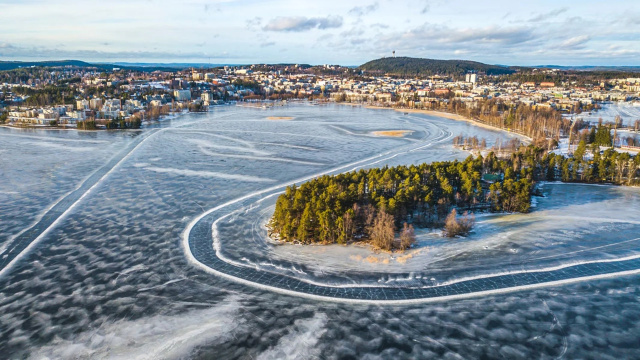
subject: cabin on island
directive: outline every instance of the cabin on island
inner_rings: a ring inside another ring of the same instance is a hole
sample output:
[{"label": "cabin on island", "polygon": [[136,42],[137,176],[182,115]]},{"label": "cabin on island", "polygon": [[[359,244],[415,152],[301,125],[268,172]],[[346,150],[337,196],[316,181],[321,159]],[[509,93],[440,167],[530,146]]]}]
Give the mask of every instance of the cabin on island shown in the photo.
[{"label": "cabin on island", "polygon": [[495,174],[487,173],[489,174],[484,174],[482,177],[482,182],[489,184],[492,184],[496,182],[502,181],[504,177],[503,174]]}]

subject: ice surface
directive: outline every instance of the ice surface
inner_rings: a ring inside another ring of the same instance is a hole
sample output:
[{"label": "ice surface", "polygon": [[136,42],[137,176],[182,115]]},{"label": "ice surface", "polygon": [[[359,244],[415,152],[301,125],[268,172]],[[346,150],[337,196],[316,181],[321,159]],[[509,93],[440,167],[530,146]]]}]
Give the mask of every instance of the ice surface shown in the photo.
[{"label": "ice surface", "polygon": [[[239,198],[336,168],[344,172],[360,166],[395,165],[466,157],[467,153],[451,148],[451,137],[461,133],[486,137],[489,143],[504,135],[465,123],[419,115],[336,106],[292,105],[278,111],[296,119],[280,122],[265,120],[273,111],[223,106],[207,114],[192,114],[162,122],[158,127],[166,130],[154,134],[89,194],[0,280],[0,353],[12,358],[71,358],[89,354],[95,358],[132,357],[162,349],[170,358],[267,358],[284,354],[305,358],[305,354],[325,358],[557,358],[633,358],[637,352],[640,282],[632,276],[430,304],[395,306],[332,304],[248,287],[210,275],[189,263],[181,245],[185,227],[204,212]],[[345,281],[343,273],[361,265],[351,282],[362,283],[370,280],[397,283],[432,280],[440,283],[500,272],[553,267],[575,261],[584,262],[623,258],[637,254],[637,235],[638,190],[547,184],[534,214],[479,217],[478,231],[465,241],[449,243],[427,230],[420,235],[422,251],[402,264],[389,262],[390,277],[378,268],[386,264],[365,262],[364,248],[361,260],[343,264],[336,253],[322,259],[321,248],[293,249],[265,244],[260,223],[267,217],[273,196],[259,203],[254,197],[233,204],[228,212],[243,209],[219,227],[228,255],[239,255],[241,239],[250,251],[248,261],[262,264],[267,257],[275,264],[296,253],[296,269],[316,278],[314,267],[333,274],[333,281]],[[4,243],[38,219],[45,210],[80,184],[139,134],[132,132],[52,132],[1,128],[0,232]],[[198,171],[275,180],[269,183],[151,171],[147,167]],[[63,153],[46,147],[22,144],[39,140],[94,150]],[[371,131],[389,129],[414,130],[408,138],[375,138],[365,135]],[[262,159],[240,159],[202,153],[204,141],[214,144],[213,152],[256,156]],[[275,161],[268,158],[292,159],[315,164]],[[114,333],[114,338],[101,340],[105,333]],[[176,344],[176,348],[166,349],[163,344]]]},{"label": "ice surface", "polygon": [[602,109],[595,111],[582,113],[576,116],[576,118],[581,118],[586,122],[598,124],[600,117],[604,123],[611,122],[611,123],[615,121],[616,116],[620,116],[622,119],[625,125],[633,125],[635,121],[640,119],[640,103],[619,102],[601,103]]}]

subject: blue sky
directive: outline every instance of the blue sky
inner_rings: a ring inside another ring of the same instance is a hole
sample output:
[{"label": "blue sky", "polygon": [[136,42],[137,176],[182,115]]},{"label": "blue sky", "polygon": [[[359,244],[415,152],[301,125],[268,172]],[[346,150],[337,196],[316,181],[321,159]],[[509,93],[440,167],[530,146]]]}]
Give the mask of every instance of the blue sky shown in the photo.
[{"label": "blue sky", "polygon": [[265,0],[140,0],[0,0],[0,60],[78,59],[88,61],[241,63],[296,63],[358,65],[372,59],[391,55],[392,49],[400,56],[446,59],[467,59],[496,64],[519,65],[557,64],[562,65],[640,65],[640,0],[581,1],[523,1],[415,0],[311,1]]}]

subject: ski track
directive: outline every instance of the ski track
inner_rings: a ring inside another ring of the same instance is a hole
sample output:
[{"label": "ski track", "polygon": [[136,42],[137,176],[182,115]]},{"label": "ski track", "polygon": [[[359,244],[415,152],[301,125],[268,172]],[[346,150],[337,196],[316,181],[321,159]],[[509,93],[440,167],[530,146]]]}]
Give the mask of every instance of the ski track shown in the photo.
[{"label": "ski track", "polygon": [[143,167],[143,169],[150,171],[181,176],[191,176],[211,178],[216,178],[228,180],[235,180],[249,182],[274,182],[275,180],[247,175],[243,175],[231,174],[207,171],[200,171],[185,169],[166,168],[154,167],[150,166],[148,167]]},{"label": "ski track", "polygon": [[292,163],[316,166],[321,166],[326,164],[315,162],[307,161],[291,159],[275,157],[265,157],[248,155],[232,154],[218,153],[206,150],[201,148],[201,151],[205,154],[214,157],[218,157],[235,158],[249,160],[266,161],[270,161]]},{"label": "ski track", "polygon": [[[143,139],[131,149],[110,169],[60,215],[19,253],[4,267],[0,271],[0,278],[4,275],[20,260],[45,238],[46,235],[54,228],[86,197],[117,169],[140,147],[157,134],[163,131],[155,129],[149,132],[147,136]],[[56,204],[63,200],[66,196],[60,199]],[[67,196],[73,193],[72,190]],[[53,208],[54,204],[50,209]]]},{"label": "ski track", "polygon": [[187,141],[196,145],[201,149],[206,148],[235,151],[241,153],[248,153],[253,154],[259,156],[268,156],[273,155],[265,151],[257,150],[252,147],[240,147],[224,145],[220,145],[204,140],[191,139]]}]

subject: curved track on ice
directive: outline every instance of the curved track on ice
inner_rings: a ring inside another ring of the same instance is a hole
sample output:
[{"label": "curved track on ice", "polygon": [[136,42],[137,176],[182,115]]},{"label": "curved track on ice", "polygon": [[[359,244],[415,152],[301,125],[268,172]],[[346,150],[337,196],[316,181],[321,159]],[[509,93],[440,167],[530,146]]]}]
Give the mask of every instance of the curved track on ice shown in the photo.
[{"label": "curved track on ice", "polygon": [[635,257],[619,260],[595,262],[556,268],[555,270],[533,271],[482,277],[439,286],[425,287],[332,286],[312,284],[299,279],[283,275],[230,264],[220,259],[210,242],[211,237],[210,222],[205,220],[197,223],[188,236],[188,246],[192,257],[208,271],[231,280],[256,287],[287,294],[332,301],[351,302],[380,302],[394,304],[427,302],[488,295],[564,284],[574,282],[636,274],[640,273],[640,258]]},{"label": "curved track on ice", "polygon": [[0,276],[5,274],[12,266],[34,246],[80,201],[86,196],[119,165],[145,140],[158,131],[158,129],[153,129],[136,137],[121,151],[114,156],[100,168],[92,173],[81,185],[61,199],[46,211],[42,217],[33,225],[18,235],[11,241],[6,250],[0,258]]},{"label": "curved track on ice", "polygon": [[[430,302],[473,297],[553,286],[583,281],[640,274],[640,254],[623,258],[589,261],[541,269],[517,271],[484,275],[451,281],[443,284],[430,286],[402,287],[367,285],[331,285],[314,282],[260,269],[227,258],[223,255],[221,240],[217,236],[217,222],[235,212],[223,210],[236,205],[247,206],[283,192],[287,185],[308,180],[311,176],[245,196],[210,209],[190,223],[183,234],[183,246],[188,259],[197,266],[208,272],[232,281],[259,288],[289,295],[329,301],[363,303],[404,304]],[[380,162],[407,152],[415,151],[415,148],[396,152],[390,152],[324,172],[324,174],[346,171]],[[448,138],[444,133],[431,144],[441,142]],[[423,148],[430,145],[422,145],[417,148]]]},{"label": "curved track on ice", "polygon": [[622,276],[640,274],[640,255],[631,256],[624,258],[593,261],[576,264],[569,264],[545,269],[529,270],[468,278],[434,286],[400,287],[361,285],[346,285],[336,286],[314,283],[293,277],[237,264],[223,257],[219,244],[214,241],[213,229],[217,220],[222,218],[217,213],[234,201],[211,210],[192,222],[184,233],[183,244],[189,260],[206,271],[230,280],[254,287],[290,295],[330,301],[364,303],[406,304],[439,301],[480,296],[559,285],[576,282]]}]

